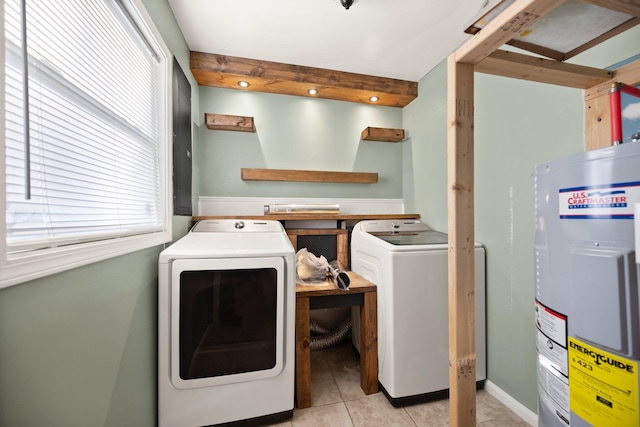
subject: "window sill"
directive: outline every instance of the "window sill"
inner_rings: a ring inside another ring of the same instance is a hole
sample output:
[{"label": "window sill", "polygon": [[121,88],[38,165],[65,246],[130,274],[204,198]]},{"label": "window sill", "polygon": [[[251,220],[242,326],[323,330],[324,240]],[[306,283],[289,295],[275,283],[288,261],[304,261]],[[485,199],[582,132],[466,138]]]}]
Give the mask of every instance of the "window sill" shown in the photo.
[{"label": "window sill", "polygon": [[43,251],[16,256],[12,256],[8,259],[3,260],[2,267],[0,271],[0,289],[51,275],[96,262],[166,243],[171,241],[171,229],[167,231],[144,235],[80,244]]}]

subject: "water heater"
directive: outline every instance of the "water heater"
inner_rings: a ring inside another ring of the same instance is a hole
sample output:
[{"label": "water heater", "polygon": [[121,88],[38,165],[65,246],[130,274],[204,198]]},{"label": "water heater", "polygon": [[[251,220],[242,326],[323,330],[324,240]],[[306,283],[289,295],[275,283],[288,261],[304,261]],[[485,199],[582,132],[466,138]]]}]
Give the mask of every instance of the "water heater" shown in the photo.
[{"label": "water heater", "polygon": [[638,370],[640,357],[640,297],[638,288],[639,266],[636,259],[638,227],[634,229],[634,221],[640,200],[640,143],[629,143],[584,153],[538,165],[534,175],[535,197],[535,255],[536,293],[535,308],[537,361],[538,413],[540,427],[640,427]]}]

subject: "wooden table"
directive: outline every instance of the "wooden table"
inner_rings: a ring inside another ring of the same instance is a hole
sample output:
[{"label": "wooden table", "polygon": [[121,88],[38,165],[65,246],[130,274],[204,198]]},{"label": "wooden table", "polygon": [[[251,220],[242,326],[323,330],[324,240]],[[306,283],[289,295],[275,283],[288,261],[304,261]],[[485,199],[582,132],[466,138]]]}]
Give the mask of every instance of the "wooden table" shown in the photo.
[{"label": "wooden table", "polygon": [[309,313],[311,309],[350,306],[360,306],[360,364],[361,386],[366,395],[378,392],[378,359],[377,336],[377,286],[352,272],[348,272],[350,279],[350,286],[348,290],[341,290],[328,280],[325,284],[306,285],[299,283],[296,287],[296,402],[297,408],[306,408],[311,406],[311,371],[310,348],[310,328]]}]

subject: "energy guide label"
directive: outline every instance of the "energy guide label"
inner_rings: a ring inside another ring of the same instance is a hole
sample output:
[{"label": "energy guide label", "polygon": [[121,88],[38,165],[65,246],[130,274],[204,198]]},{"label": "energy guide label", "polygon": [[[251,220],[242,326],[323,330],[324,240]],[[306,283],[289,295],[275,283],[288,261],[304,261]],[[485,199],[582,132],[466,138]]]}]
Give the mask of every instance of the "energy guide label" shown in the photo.
[{"label": "energy guide label", "polygon": [[640,427],[640,422],[638,407],[638,362],[610,353],[569,336],[569,350],[570,404],[571,410],[587,422],[596,427],[603,426]]}]

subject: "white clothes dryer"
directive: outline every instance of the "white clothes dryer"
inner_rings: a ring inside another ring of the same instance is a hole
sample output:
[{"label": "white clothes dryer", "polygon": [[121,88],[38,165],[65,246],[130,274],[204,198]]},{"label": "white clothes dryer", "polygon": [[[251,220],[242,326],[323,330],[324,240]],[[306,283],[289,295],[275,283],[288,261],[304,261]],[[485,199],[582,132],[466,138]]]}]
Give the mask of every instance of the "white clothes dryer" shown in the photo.
[{"label": "white clothes dryer", "polygon": [[[351,270],[377,285],[378,305],[378,323],[379,381],[383,392],[395,407],[447,396],[449,387],[448,308],[448,252],[447,235],[433,230],[419,220],[370,220],[360,222],[353,228],[351,240]],[[475,290],[476,378],[479,387],[483,386],[486,375],[485,305],[485,250],[480,244],[475,245]],[[354,312],[354,324],[353,343],[358,350],[358,313]]]},{"label": "white clothes dryer", "polygon": [[158,333],[158,410],[160,427],[196,427],[239,422],[276,421],[292,417],[294,401],[295,329],[295,260],[293,248],[281,224],[276,221],[220,220],[198,222],[188,234],[163,251],[159,258]]}]

